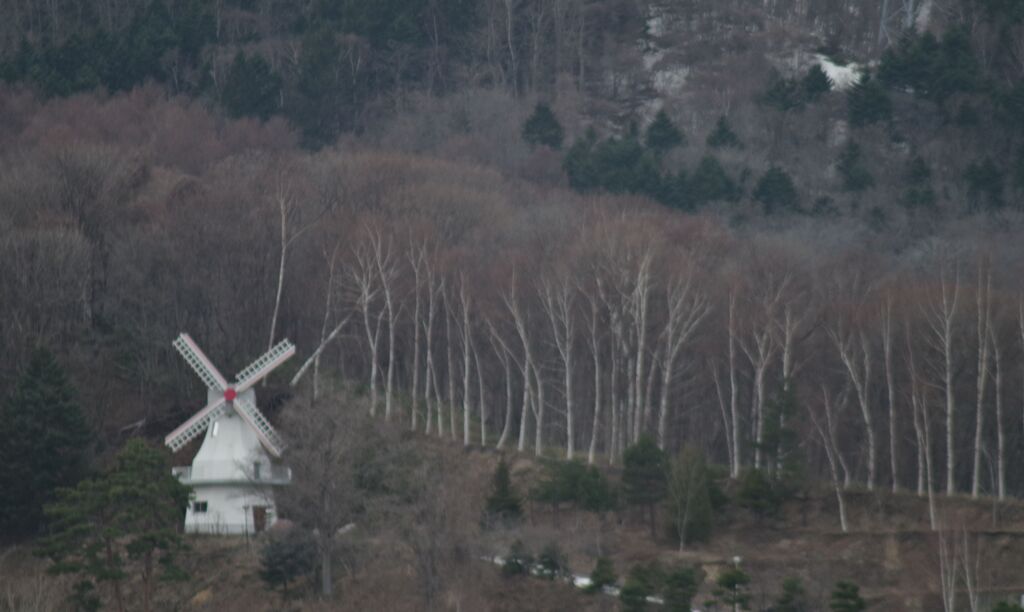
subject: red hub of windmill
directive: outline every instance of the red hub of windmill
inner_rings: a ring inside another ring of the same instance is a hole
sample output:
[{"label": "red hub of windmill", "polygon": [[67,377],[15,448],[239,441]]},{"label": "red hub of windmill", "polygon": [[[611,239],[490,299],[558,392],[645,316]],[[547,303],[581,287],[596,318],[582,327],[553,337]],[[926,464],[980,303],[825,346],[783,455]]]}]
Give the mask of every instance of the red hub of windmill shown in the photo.
[{"label": "red hub of windmill", "polygon": [[224,397],[226,401],[230,402],[234,400],[237,396],[236,391],[232,388],[228,387],[224,392]]}]

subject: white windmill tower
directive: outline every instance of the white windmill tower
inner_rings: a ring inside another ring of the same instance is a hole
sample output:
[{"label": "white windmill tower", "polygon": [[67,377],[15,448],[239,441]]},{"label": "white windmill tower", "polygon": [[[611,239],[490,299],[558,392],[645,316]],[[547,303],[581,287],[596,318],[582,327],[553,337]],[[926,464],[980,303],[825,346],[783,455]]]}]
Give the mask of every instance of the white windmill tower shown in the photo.
[{"label": "white windmill tower", "polygon": [[174,467],[172,473],[183,483],[193,488],[196,496],[186,512],[185,526],[186,532],[233,534],[259,532],[276,520],[273,487],[289,484],[291,477],[290,468],[271,463],[270,455],[279,459],[284,448],[284,442],[256,406],[253,386],[295,353],[295,346],[288,339],[280,342],[238,374],[234,384],[228,383],[188,334],[183,333],[172,343],[208,388],[208,404],[166,437],[164,443],[176,452],[205,431],[205,438],[190,467]]}]

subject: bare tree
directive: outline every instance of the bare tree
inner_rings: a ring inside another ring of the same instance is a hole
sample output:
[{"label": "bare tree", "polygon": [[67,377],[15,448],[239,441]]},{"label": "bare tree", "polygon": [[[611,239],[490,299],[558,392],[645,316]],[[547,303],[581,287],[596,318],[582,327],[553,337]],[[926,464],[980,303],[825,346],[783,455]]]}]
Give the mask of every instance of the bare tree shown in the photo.
[{"label": "bare tree", "polygon": [[561,274],[556,278],[546,275],[542,277],[540,291],[542,305],[550,323],[556,348],[562,362],[564,375],[563,379],[565,399],[566,431],[566,458],[571,461],[574,456],[574,402],[573,385],[574,351],[577,315],[576,310],[577,288],[569,279],[567,274]]},{"label": "bare tree", "polygon": [[670,389],[673,379],[674,367],[679,354],[710,310],[710,306],[704,293],[695,286],[694,269],[693,262],[684,262],[677,268],[678,272],[669,279],[665,293],[667,315],[662,332],[664,343],[661,378],[662,382],[657,437],[659,447],[665,450],[668,418]]},{"label": "bare tree", "polygon": [[939,295],[928,306],[927,315],[930,331],[930,338],[934,349],[941,354],[946,414],[946,493],[952,495],[956,491],[955,474],[955,417],[956,403],[954,383],[955,370],[954,357],[955,327],[959,307],[960,293],[960,272],[957,262],[944,261],[941,265],[939,280]]},{"label": "bare tree", "polygon": [[976,413],[972,481],[971,491],[973,498],[978,498],[980,491],[981,467],[984,421],[984,406],[986,386],[989,375],[989,361],[991,314],[991,271],[982,260],[979,264],[976,292],[976,337],[978,345],[975,409]]},{"label": "bare tree", "polygon": [[[827,458],[833,487],[837,502],[841,529],[844,533],[848,532],[848,525],[845,502],[843,481],[840,475],[840,466],[847,475],[848,471],[843,465],[842,455],[837,443],[835,428],[836,418],[832,400],[827,389],[823,384],[822,391],[824,423],[817,416],[814,409],[808,404],[808,411]],[[840,400],[845,402],[845,392]]]}]

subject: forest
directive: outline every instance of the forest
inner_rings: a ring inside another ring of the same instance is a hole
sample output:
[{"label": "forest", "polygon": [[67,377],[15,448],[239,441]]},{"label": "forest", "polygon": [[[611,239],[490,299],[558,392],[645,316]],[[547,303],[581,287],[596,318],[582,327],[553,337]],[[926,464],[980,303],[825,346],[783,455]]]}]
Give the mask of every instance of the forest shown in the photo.
[{"label": "forest", "polygon": [[[882,490],[1002,500],[1024,496],[1024,373],[1024,249],[1024,3],[1008,0],[657,3],[620,0],[461,0],[362,2],[223,0],[0,2],[0,132],[0,395],[7,424],[19,422],[18,383],[40,346],[49,350],[68,376],[88,431],[85,460],[99,467],[135,434],[158,440],[195,411],[202,390],[170,345],[185,330],[218,362],[236,368],[287,336],[300,354],[260,397],[274,421],[288,422],[288,400],[352,385],[369,415],[457,444],[621,467],[625,450],[649,435],[669,456],[696,447],[734,479],[752,468],[781,479],[793,470],[836,491]],[[865,68],[855,86],[841,89],[812,57]],[[0,424],[0,465],[16,462],[18,428]],[[8,537],[33,535],[37,524],[8,523]],[[677,71],[683,84],[663,85]]]}]

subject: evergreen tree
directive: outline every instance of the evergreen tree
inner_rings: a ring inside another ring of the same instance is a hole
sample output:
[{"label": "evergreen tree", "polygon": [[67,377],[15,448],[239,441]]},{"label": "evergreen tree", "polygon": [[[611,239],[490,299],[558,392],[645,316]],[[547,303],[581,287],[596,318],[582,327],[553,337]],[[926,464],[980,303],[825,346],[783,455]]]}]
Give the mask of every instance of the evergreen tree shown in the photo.
[{"label": "evergreen tree", "polygon": [[774,606],[769,610],[772,612],[810,612],[811,608],[807,601],[806,592],[800,580],[794,577],[790,577],[785,579],[782,584],[782,591]]},{"label": "evergreen tree", "polygon": [[759,96],[758,101],[761,105],[783,112],[798,111],[803,109],[805,101],[805,94],[800,82],[793,79],[786,79],[776,74],[772,79],[766,91]]},{"label": "evergreen tree", "polygon": [[266,120],[277,110],[281,87],[281,78],[273,73],[269,65],[261,56],[256,55],[249,59],[240,51],[236,55],[226,77],[221,99],[230,116],[237,117],[251,116]]},{"label": "evergreen tree", "polygon": [[686,172],[685,168],[681,168],[675,175],[670,174],[666,174],[662,181],[662,189],[658,199],[662,203],[669,207],[684,211],[691,212],[696,209],[696,203],[694,200],[689,178]]},{"label": "evergreen tree", "polygon": [[879,80],[885,85],[911,90],[915,96],[941,105],[954,94],[974,92],[981,86],[978,63],[971,46],[969,34],[960,28],[953,28],[946,32],[940,41],[930,32],[919,34],[912,31],[903,36],[899,43],[885,52],[879,70]]},{"label": "evergreen tree", "polygon": [[765,172],[758,182],[753,193],[754,200],[761,203],[765,214],[770,215],[780,211],[795,211],[798,207],[799,198],[794,184],[790,176],[780,168],[773,166]]},{"label": "evergreen tree", "polygon": [[691,612],[692,600],[696,596],[704,577],[704,572],[697,567],[684,567],[680,566],[672,569],[665,576],[662,592],[664,603],[664,610],[671,612]]},{"label": "evergreen tree", "polygon": [[710,493],[710,476],[703,453],[698,449],[687,446],[671,464],[667,488],[668,508],[672,521],[672,528],[680,544],[680,550],[690,543],[709,540],[712,528],[712,507]]},{"label": "evergreen tree", "polygon": [[808,71],[801,82],[801,86],[805,100],[812,102],[816,100],[822,95],[831,91],[833,84],[831,80],[819,64],[814,64]]},{"label": "evergreen tree", "polygon": [[741,149],[745,147],[732,129],[725,115],[719,117],[714,128],[707,138],[705,143],[712,148],[732,148]]},{"label": "evergreen tree", "polygon": [[979,210],[984,206],[991,210],[997,210],[1003,208],[1004,175],[1002,171],[989,156],[982,161],[969,164],[965,171],[963,176],[967,186],[967,190],[972,209]]},{"label": "evergreen tree", "polygon": [[851,582],[843,581],[839,581],[836,585],[831,595],[830,602],[830,610],[833,612],[859,612],[865,610],[867,606],[866,602],[862,599],[859,593],[859,587]]},{"label": "evergreen tree", "polygon": [[534,564],[534,559],[521,540],[516,540],[512,544],[502,567],[502,573],[506,576],[529,576]]},{"label": "evergreen tree", "polygon": [[538,570],[541,576],[553,580],[557,578],[564,578],[571,577],[571,570],[568,564],[568,558],[555,541],[548,543],[538,556],[537,560]]},{"label": "evergreen tree", "polygon": [[910,160],[905,174],[907,186],[901,199],[903,205],[909,209],[916,209],[931,210],[935,208],[937,197],[930,183],[931,171],[926,162],[921,156],[916,156]]},{"label": "evergreen tree", "polygon": [[282,534],[272,536],[263,547],[260,556],[260,565],[259,576],[271,591],[280,588],[284,599],[289,597],[288,589],[297,579],[308,576],[312,573],[316,566],[317,553],[315,540],[312,534],[301,528],[293,528]]},{"label": "evergreen tree", "polygon": [[864,126],[878,122],[888,121],[891,117],[892,111],[892,105],[887,93],[882,85],[876,80],[871,78],[870,74],[866,73],[861,79],[847,94],[848,115],[850,122],[853,126]]},{"label": "evergreen tree", "polygon": [[593,149],[597,141],[597,136],[593,129],[588,129],[584,136],[573,143],[563,159],[563,169],[566,173],[571,188],[579,192],[585,192],[598,187],[600,180],[593,163]]},{"label": "evergreen tree", "polygon": [[184,579],[184,574],[174,565],[174,556],[183,546],[180,527],[190,495],[189,489],[172,476],[166,451],[152,447],[139,439],[131,439],[117,455],[114,466],[102,475],[79,482],[76,487],[60,489],[57,501],[45,508],[51,522],[50,535],[41,542],[39,552],[53,561],[50,572],[76,574],[80,580],[77,595],[84,600],[78,603],[88,606],[96,604],[95,587],[98,582],[110,584],[117,610],[125,611],[121,585],[136,573],[142,585],[144,612],[150,611],[155,579]]},{"label": "evergreen tree", "polygon": [[776,487],[772,480],[767,476],[763,470],[751,468],[745,471],[740,477],[736,495],[738,506],[749,509],[759,519],[776,516],[781,506],[782,500]]},{"label": "evergreen tree", "polygon": [[596,467],[590,466],[582,477],[578,487],[575,501],[584,510],[601,515],[615,509],[617,500],[616,494],[608,480]]},{"label": "evergreen tree", "polygon": [[491,492],[486,501],[486,511],[489,518],[505,521],[519,518],[522,513],[521,501],[511,482],[510,469],[502,456],[493,476]]},{"label": "evergreen tree", "polygon": [[761,448],[767,460],[768,470],[776,490],[785,496],[797,486],[801,477],[802,467],[800,463],[800,441],[799,436],[793,425],[799,414],[795,393],[792,386],[783,385],[778,395],[770,400],[765,407],[765,421]]},{"label": "evergreen tree", "polygon": [[44,505],[53,500],[58,487],[72,486],[83,476],[92,438],[86,421],[75,399],[75,392],[64,371],[50,352],[44,349],[37,349],[32,355],[12,395],[0,409],[0,532],[7,537],[16,538],[36,535],[44,521]]},{"label": "evergreen tree", "polygon": [[714,156],[705,156],[700,162],[688,182],[689,192],[693,202],[698,206],[715,201],[723,201],[734,202],[739,200],[743,191],[727,173],[719,161]]},{"label": "evergreen tree", "polygon": [[590,585],[585,589],[589,593],[596,593],[602,591],[605,586],[614,586],[617,579],[612,562],[606,557],[598,557],[594,568],[590,575]]},{"label": "evergreen tree", "polygon": [[645,136],[645,143],[648,148],[662,154],[674,148],[685,144],[685,139],[682,133],[672,121],[664,110],[658,112],[653,121],[647,128]]},{"label": "evergreen tree", "polygon": [[716,581],[716,587],[712,592],[717,602],[727,606],[731,609],[748,610],[751,598],[749,591],[750,576],[738,567],[726,569],[721,573]]},{"label": "evergreen tree", "polygon": [[837,162],[837,169],[842,179],[842,190],[849,192],[860,192],[874,186],[874,179],[864,163],[860,146],[854,140],[849,140],[841,152]]},{"label": "evergreen tree", "polygon": [[[349,103],[358,92],[346,91],[339,65],[343,52],[334,31],[326,27],[311,29],[303,37],[297,66],[296,95],[291,104],[291,120],[302,131],[304,144],[313,147],[319,147],[335,140],[343,128],[345,112],[350,109]],[[350,88],[356,84],[347,84]]]},{"label": "evergreen tree", "polygon": [[655,506],[666,496],[666,482],[667,462],[665,454],[649,435],[643,435],[636,443],[626,449],[623,458],[623,467],[622,484],[626,501],[631,505],[642,506],[647,509],[651,536],[655,538]]},{"label": "evergreen tree", "polygon": [[665,576],[660,565],[656,561],[645,564],[637,564],[632,567],[620,592],[620,600],[623,612],[641,612],[647,609],[647,597],[652,596],[660,590],[663,584]]},{"label": "evergreen tree", "polygon": [[557,118],[548,105],[538,102],[533,112],[523,125],[522,130],[522,137],[528,143],[534,146],[547,146],[553,149],[561,149],[564,137],[563,129]]}]

